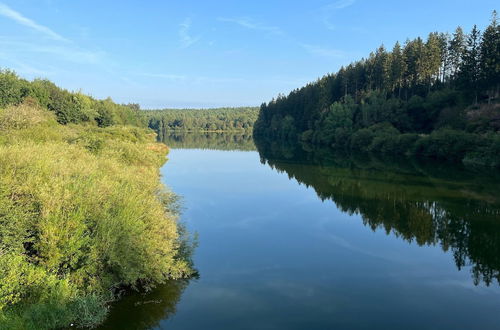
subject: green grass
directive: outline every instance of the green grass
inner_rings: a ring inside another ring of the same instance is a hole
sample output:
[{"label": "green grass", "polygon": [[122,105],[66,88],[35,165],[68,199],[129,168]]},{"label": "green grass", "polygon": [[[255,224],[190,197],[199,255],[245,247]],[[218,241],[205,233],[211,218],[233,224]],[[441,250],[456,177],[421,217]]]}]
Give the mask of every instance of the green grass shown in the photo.
[{"label": "green grass", "polygon": [[155,134],[143,128],[118,126],[103,128],[79,125],[59,125],[53,113],[27,103],[0,110],[0,279],[0,328],[18,329],[36,329],[64,327],[72,323],[82,327],[93,327],[104,320],[106,312],[106,303],[113,298],[113,290],[119,287],[146,288],[173,278],[187,277],[192,271],[190,261],[185,255],[186,240],[178,226],[176,209],[172,204],[176,197],[159,183],[159,167],[166,161],[167,147],[155,142]]}]

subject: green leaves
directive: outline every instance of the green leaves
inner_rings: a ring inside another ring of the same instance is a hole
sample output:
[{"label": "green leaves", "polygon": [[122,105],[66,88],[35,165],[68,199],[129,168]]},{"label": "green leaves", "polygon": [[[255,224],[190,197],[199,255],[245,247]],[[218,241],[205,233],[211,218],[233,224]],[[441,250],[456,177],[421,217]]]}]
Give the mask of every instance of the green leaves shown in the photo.
[{"label": "green leaves", "polygon": [[[5,324],[19,328],[36,328],[36,324],[43,324],[46,328],[67,326],[71,322],[85,326],[94,325],[102,320],[105,314],[103,297],[109,295],[112,289],[121,286],[135,287],[138,283],[154,286],[169,279],[187,276],[192,272],[185,236],[181,238],[177,222],[178,205],[174,196],[159,184],[159,168],[166,160],[167,146],[153,142],[154,137],[148,129],[115,126],[106,128],[91,126],[69,125],[65,126],[36,119],[40,115],[42,119],[49,112],[24,104],[16,107],[10,107],[0,115],[0,122],[9,123],[0,133],[7,143],[0,145],[0,279],[0,329]],[[27,114],[20,117],[22,125],[18,125],[17,117],[8,117],[12,114]],[[32,133],[40,130],[45,136],[42,140]]]}]

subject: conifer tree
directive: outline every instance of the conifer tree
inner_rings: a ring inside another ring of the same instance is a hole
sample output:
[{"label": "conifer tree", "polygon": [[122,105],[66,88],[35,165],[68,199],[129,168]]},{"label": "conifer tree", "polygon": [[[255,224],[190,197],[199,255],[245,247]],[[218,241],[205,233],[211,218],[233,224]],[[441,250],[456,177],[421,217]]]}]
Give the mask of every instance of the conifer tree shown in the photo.
[{"label": "conifer tree", "polygon": [[448,47],[450,67],[451,79],[455,79],[459,72],[462,63],[462,59],[466,50],[465,35],[461,27],[457,27],[450,42]]},{"label": "conifer tree", "polygon": [[398,95],[401,96],[401,91],[405,69],[406,67],[404,58],[401,46],[398,41],[393,48],[391,58],[391,66],[390,70],[391,84],[392,82],[391,89],[398,89]]},{"label": "conifer tree", "polygon": [[461,74],[461,81],[464,87],[473,93],[474,103],[477,104],[478,98],[479,87],[480,69],[480,46],[481,34],[479,30],[475,24],[471,32],[467,37],[467,47],[465,52],[463,55],[460,76]]},{"label": "conifer tree", "polygon": [[497,14],[494,10],[492,17],[491,23],[486,29],[482,37],[480,52],[481,87],[488,95],[488,102],[490,102],[492,98],[498,97],[500,82],[500,28],[497,22]]}]

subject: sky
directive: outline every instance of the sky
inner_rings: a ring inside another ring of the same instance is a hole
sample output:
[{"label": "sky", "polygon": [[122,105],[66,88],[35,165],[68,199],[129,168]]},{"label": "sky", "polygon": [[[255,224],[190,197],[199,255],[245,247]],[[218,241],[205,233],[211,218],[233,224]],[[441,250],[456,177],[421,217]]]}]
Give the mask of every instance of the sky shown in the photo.
[{"label": "sky", "polygon": [[368,55],[382,43],[390,49],[397,40],[404,42],[407,38],[424,37],[434,31],[453,32],[459,24],[468,32],[475,23],[482,30],[488,24],[493,10],[498,8],[498,1],[482,0],[423,0],[419,1],[327,0],[205,1],[182,0],[115,1],[77,0],[0,0],[0,68],[13,70],[26,79],[46,78],[69,90],[80,90],[97,98],[110,97],[118,103],[139,103],[142,108],[183,108],[229,106],[256,106],[268,101],[280,94],[285,94],[341,67]]}]

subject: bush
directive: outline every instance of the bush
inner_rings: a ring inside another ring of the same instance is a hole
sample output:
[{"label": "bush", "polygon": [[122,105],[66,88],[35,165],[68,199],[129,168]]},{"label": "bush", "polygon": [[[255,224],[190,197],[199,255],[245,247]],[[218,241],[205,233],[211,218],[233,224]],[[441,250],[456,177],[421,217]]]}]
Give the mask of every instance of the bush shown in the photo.
[{"label": "bush", "polygon": [[19,78],[13,71],[0,69],[0,108],[4,108],[9,105],[16,105],[20,104],[23,100],[29,93],[29,83],[25,80]]},{"label": "bush", "polygon": [[429,135],[422,138],[417,141],[414,148],[413,153],[418,156],[422,156],[436,159],[453,161],[458,162],[462,161],[468,152],[472,152],[478,148],[484,146],[485,142],[483,138],[477,135],[464,132],[446,129],[442,129],[434,132]]},{"label": "bush", "polygon": [[346,148],[350,145],[351,141],[351,131],[343,128],[338,128],[335,130],[334,143],[334,147],[339,148]]},{"label": "bush", "polygon": [[46,122],[54,119],[48,111],[40,108],[34,99],[26,99],[23,104],[16,106],[8,106],[4,111],[0,110],[0,129],[4,130],[13,129],[24,129],[35,126],[43,122]]},{"label": "bush", "polygon": [[479,148],[475,150],[467,152],[463,160],[464,163],[470,165],[475,165],[495,167],[500,167],[500,137],[497,133],[497,135],[489,136],[485,146]]},{"label": "bush", "polygon": [[359,151],[367,151],[375,136],[375,134],[372,130],[365,128],[357,131],[351,136],[350,147],[352,150]]},{"label": "bush", "polygon": [[405,155],[410,153],[413,148],[415,143],[419,138],[417,134],[410,134],[409,133],[405,134],[389,135],[385,134],[376,136],[369,147],[369,151],[374,152],[385,154],[400,155]]},{"label": "bush", "polygon": [[313,139],[312,138],[314,131],[312,130],[306,130],[301,134],[300,139],[305,142],[309,142]]},{"label": "bush", "polygon": [[[5,110],[0,117],[3,128],[0,135],[4,140],[0,147],[0,279],[0,328],[50,328],[67,326],[71,322],[84,326],[96,325],[105,317],[105,298],[118,286],[151,287],[170,278],[179,278],[191,274],[191,263],[185,255],[187,241],[180,235],[173,195],[159,184],[159,167],[166,159],[167,147],[154,142],[154,134],[144,129],[127,127],[98,128],[75,125],[62,126],[56,123],[52,115],[37,108],[24,104]],[[34,135],[35,131],[54,132],[41,139]],[[26,118],[17,116],[21,113],[28,114]]]}]

